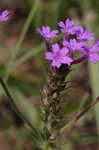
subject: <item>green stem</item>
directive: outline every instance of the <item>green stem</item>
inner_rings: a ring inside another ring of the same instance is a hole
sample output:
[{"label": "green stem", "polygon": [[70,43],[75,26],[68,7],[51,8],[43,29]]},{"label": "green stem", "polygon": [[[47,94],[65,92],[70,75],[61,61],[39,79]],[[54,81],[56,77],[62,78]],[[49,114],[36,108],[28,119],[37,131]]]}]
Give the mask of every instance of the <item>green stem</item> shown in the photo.
[{"label": "green stem", "polygon": [[14,101],[12,95],[11,95],[9,90],[6,84],[3,80],[1,76],[0,79],[0,83],[2,86],[9,100],[11,105],[12,105],[12,107],[19,117],[21,117],[21,119],[25,121],[30,127],[32,130],[35,135],[37,132],[35,128],[33,126],[24,116],[19,110],[17,107],[17,106]]}]

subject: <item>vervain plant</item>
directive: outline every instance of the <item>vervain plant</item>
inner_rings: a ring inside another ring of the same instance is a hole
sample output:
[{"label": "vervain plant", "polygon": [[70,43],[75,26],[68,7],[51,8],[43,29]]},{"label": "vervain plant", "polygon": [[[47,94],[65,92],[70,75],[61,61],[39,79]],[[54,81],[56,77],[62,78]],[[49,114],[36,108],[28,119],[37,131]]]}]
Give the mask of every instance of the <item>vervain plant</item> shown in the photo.
[{"label": "vervain plant", "polygon": [[[72,70],[72,66],[83,62],[87,60],[88,60],[92,63],[96,63],[99,59],[99,40],[94,38],[94,34],[93,32],[89,30],[85,30],[82,26],[75,25],[74,21],[68,18],[64,22],[62,21],[58,23],[59,29],[60,30],[53,30],[52,32],[49,26],[44,26],[40,29],[37,29],[37,32],[44,38],[46,49],[45,55],[45,59],[50,61],[51,63],[47,69],[47,82],[44,86],[42,91],[41,92],[41,104],[42,120],[43,126],[39,129],[38,129],[31,123],[29,119],[24,116],[19,110],[14,102],[13,98],[10,93],[7,86],[0,76],[0,82],[6,93],[13,107],[18,114],[19,115],[21,115],[21,118],[24,119],[31,128],[33,132],[33,136],[38,148],[42,150],[46,150],[61,149],[62,147],[58,142],[59,139],[65,131],[68,135],[75,124],[80,117],[81,117],[91,108],[98,102],[99,98],[97,97],[95,101],[94,101],[88,106],[81,110],[77,111],[75,116],[71,120],[67,122],[65,118],[64,111],[66,106],[62,105],[63,92],[70,87],[69,86],[70,81],[67,81],[67,77],[71,71]],[[10,12],[6,10],[0,16],[0,21],[7,21],[9,18],[9,14]],[[54,43],[50,40],[53,39],[56,38],[57,42]],[[57,40],[57,37],[60,36],[60,34],[62,38],[59,40]],[[80,56],[78,57],[77,55],[79,52]]]}]

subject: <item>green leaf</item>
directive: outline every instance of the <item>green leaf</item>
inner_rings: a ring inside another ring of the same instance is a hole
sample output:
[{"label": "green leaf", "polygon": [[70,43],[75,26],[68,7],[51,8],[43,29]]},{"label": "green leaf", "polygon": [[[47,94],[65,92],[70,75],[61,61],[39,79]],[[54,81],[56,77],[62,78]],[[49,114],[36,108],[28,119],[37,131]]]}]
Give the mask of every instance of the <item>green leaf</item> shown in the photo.
[{"label": "green leaf", "polygon": [[[93,96],[94,100],[98,95],[99,97],[99,63],[95,64],[89,64],[89,68],[90,76],[91,85],[93,92]],[[97,127],[99,133],[99,103],[97,103],[95,107],[95,113],[96,115]]]}]

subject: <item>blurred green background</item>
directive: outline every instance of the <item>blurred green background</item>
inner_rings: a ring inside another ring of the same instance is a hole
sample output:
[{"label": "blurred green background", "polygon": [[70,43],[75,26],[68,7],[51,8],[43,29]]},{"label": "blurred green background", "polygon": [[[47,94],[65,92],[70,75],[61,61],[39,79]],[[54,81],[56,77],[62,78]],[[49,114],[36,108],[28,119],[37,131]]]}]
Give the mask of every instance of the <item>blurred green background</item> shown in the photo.
[{"label": "blurred green background", "polygon": [[[79,24],[81,24],[87,28],[93,30],[95,33],[96,38],[99,38],[99,0],[0,0],[0,12],[6,9],[11,10],[11,18],[8,22],[0,23],[0,74],[7,84],[8,84],[9,88],[13,95],[16,104],[25,116],[29,116],[35,126],[39,128],[40,124],[39,116],[40,110],[39,106],[40,104],[40,91],[46,81],[46,69],[47,65],[43,55],[45,50],[44,43],[40,36],[36,33],[36,29],[44,25],[49,25],[53,28],[57,28],[57,23],[61,20],[65,20],[65,18],[69,17],[75,20]],[[38,150],[35,143],[33,143],[32,134],[25,122],[23,122],[19,116],[14,112],[1,86],[0,89],[0,150]],[[66,114],[67,119],[80,105],[81,108],[88,104],[98,96],[99,96],[99,64],[92,65],[87,62],[83,64],[77,65],[73,67],[73,71],[68,78],[68,80],[73,80],[75,84],[74,84],[72,89],[69,89],[65,96]],[[86,150],[99,150],[99,133],[98,135],[99,127],[99,103],[93,110],[92,110],[83,118],[78,121],[74,131],[72,132],[67,144],[62,148],[65,150],[83,150],[83,148]]]}]

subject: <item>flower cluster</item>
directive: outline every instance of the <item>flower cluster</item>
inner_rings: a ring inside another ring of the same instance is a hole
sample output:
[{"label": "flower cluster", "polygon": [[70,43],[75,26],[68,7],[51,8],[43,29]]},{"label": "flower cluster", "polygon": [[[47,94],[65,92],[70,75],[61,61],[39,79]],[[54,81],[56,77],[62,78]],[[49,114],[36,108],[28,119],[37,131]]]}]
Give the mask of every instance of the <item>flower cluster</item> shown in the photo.
[{"label": "flower cluster", "polygon": [[9,16],[10,12],[7,10],[3,11],[0,15],[0,22],[4,22],[8,20],[9,20],[10,17]]},{"label": "flower cluster", "polygon": [[[87,59],[89,59],[91,63],[97,63],[95,62],[99,61],[99,40],[96,40],[93,32],[89,30],[85,30],[83,26],[77,26],[74,21],[70,19],[66,19],[66,21],[65,22],[61,21],[58,24],[58,25],[60,28],[60,30],[53,30],[52,32],[49,26],[44,26],[40,29],[37,29],[37,32],[44,38],[46,43],[51,46],[49,46],[48,45],[47,50],[45,53],[45,57],[46,59],[51,61],[51,65],[58,68],[63,64],[70,65],[74,64],[79,63]],[[59,33],[63,33],[63,37],[62,40],[58,42],[51,45],[49,40],[57,37]],[[75,53],[78,53],[76,52],[80,52],[82,56],[78,58],[76,58]],[[51,48],[49,49],[48,47],[49,47]]]}]

